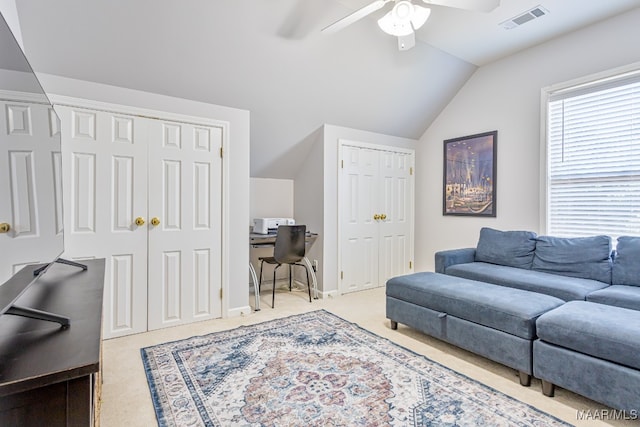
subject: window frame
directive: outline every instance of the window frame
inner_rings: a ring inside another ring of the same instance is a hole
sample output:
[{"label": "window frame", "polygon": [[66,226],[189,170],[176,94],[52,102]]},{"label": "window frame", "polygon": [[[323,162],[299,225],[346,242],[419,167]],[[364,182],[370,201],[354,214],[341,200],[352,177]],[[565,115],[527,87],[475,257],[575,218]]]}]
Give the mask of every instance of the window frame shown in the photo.
[{"label": "window frame", "polygon": [[590,87],[599,88],[609,80],[613,82],[620,80],[624,85],[625,76],[633,73],[640,76],[640,62],[634,63],[560,83],[541,88],[540,117],[540,156],[539,217],[539,226],[540,234],[548,234],[550,217],[549,212],[549,172],[548,145],[549,138],[548,131],[548,106],[551,98],[560,93],[565,92],[571,92],[583,90],[588,91]]}]

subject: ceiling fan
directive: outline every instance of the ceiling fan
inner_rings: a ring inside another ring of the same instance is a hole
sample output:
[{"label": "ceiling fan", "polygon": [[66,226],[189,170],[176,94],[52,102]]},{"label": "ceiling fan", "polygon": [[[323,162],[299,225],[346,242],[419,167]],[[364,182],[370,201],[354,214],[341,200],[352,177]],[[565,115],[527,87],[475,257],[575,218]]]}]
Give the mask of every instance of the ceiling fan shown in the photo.
[{"label": "ceiling fan", "polygon": [[[376,0],[345,17],[322,29],[323,33],[328,34],[336,32],[377,11],[381,9],[388,3],[394,3],[394,7],[378,20],[378,26],[386,33],[398,37],[398,44],[399,50],[407,50],[415,46],[415,31],[423,25],[429,17],[431,9],[415,4],[410,0]],[[490,12],[500,5],[500,0],[421,0],[426,4],[450,7],[481,12]]]}]

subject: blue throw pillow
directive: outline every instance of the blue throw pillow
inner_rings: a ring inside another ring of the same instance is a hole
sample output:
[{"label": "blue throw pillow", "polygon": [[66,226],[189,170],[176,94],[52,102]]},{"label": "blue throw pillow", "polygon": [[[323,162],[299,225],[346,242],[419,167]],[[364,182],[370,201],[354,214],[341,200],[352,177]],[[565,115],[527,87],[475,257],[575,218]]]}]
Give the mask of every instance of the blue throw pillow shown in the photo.
[{"label": "blue throw pillow", "polygon": [[612,285],[625,285],[640,286],[640,237],[622,236],[617,239],[616,255],[615,256],[612,269]]},{"label": "blue throw pillow", "polygon": [[536,243],[536,233],[525,231],[501,231],[485,227],[480,230],[480,235],[475,254],[475,261],[495,264],[526,269],[530,269],[533,260]]},{"label": "blue throw pillow", "polygon": [[573,277],[597,280],[609,284],[611,283],[611,240],[609,236],[600,236],[573,238],[563,238],[547,236],[541,236],[537,238],[535,255],[532,265],[532,269],[549,273]]}]

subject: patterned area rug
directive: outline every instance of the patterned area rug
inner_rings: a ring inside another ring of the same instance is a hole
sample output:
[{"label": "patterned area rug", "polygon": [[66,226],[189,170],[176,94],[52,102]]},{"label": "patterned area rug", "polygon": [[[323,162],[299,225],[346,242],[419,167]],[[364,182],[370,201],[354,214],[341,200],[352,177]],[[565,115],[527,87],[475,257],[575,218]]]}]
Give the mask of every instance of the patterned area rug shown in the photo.
[{"label": "patterned area rug", "polygon": [[142,356],[159,426],[223,426],[246,425],[285,426],[551,426],[569,425],[538,410],[468,378],[325,311],[321,310],[309,313],[141,349]]}]

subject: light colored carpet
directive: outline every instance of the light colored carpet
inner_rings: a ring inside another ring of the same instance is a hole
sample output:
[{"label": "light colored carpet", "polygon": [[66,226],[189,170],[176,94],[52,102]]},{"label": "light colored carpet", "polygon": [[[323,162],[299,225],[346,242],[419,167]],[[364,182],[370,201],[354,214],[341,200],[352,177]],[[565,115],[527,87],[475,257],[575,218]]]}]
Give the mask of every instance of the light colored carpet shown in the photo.
[{"label": "light colored carpet", "polygon": [[385,300],[383,287],[327,299],[308,302],[305,289],[278,292],[276,296],[276,309],[270,307],[270,293],[265,291],[262,297],[262,310],[246,316],[202,322],[105,341],[103,347],[103,377],[101,423],[102,427],[123,426],[152,426],[157,424],[153,405],[140,355],[140,348],[191,337],[253,324],[319,309],[324,309],[424,356],[536,408],[577,426],[639,426],[640,422],[628,421],[577,420],[578,412],[607,409],[601,405],[562,389],[557,390],[555,399],[542,396],[540,382],[534,379],[531,387],[520,386],[516,372],[510,369],[400,325],[397,331],[391,330],[385,315]]}]

